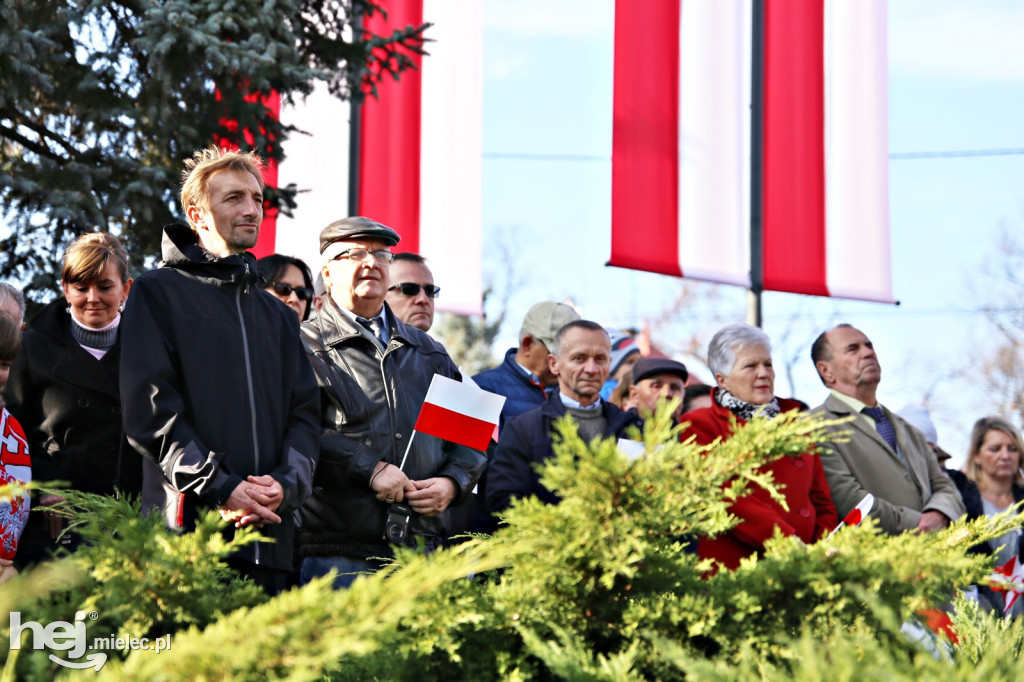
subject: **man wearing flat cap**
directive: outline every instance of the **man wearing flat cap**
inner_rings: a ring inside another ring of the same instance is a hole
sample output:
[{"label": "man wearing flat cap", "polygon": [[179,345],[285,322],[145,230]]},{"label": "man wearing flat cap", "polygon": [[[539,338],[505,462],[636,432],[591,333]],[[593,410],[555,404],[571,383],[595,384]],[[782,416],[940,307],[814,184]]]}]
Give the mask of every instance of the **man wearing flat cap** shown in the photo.
[{"label": "man wearing flat cap", "polygon": [[637,407],[637,412],[646,419],[653,414],[658,404],[674,400],[679,401],[673,413],[673,421],[677,423],[682,412],[682,399],[688,374],[686,367],[681,363],[670,358],[652,357],[644,357],[637,361],[632,368],[633,382],[629,390],[630,399]]},{"label": "man wearing flat cap", "polygon": [[320,234],[321,264],[328,297],[316,318],[302,324],[301,336],[321,388],[321,458],[315,474],[312,496],[300,510],[297,544],[301,584],[336,569],[335,586],[347,587],[358,574],[376,571],[393,552],[392,545],[423,546],[429,551],[462,528],[453,528],[450,506],[467,499],[484,469],[485,458],[480,452],[421,433],[412,430],[434,374],[461,380],[458,370],[442,346],[425,333],[400,321],[385,301],[389,285],[389,267],[394,257],[390,249],[399,242],[399,235],[389,227],[364,217],[349,217],[328,225]]}]

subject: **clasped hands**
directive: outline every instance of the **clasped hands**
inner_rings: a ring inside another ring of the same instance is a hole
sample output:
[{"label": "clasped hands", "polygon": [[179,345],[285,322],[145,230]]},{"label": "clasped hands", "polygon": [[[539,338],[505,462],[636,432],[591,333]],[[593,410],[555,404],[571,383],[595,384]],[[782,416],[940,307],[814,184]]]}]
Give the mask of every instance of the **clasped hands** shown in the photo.
[{"label": "clasped hands", "polygon": [[453,481],[446,477],[437,477],[416,481],[409,479],[403,471],[394,465],[382,461],[377,463],[370,481],[370,487],[376,494],[377,499],[387,504],[405,501],[418,514],[429,517],[438,515],[446,509],[455,497],[456,490]]},{"label": "clasped hands", "polygon": [[271,475],[250,476],[236,487],[219,510],[222,518],[233,522],[236,528],[253,525],[260,529],[265,523],[281,523],[281,519],[276,512],[283,501],[283,487]]}]

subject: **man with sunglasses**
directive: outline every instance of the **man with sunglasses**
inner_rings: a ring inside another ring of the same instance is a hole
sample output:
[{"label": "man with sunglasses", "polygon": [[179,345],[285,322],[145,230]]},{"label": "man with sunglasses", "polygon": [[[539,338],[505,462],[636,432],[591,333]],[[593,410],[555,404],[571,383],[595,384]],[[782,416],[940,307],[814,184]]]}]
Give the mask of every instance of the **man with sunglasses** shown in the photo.
[{"label": "man with sunglasses", "polygon": [[434,284],[434,279],[422,256],[414,253],[403,252],[395,254],[390,269],[390,283],[386,301],[397,316],[404,322],[425,332],[431,328],[434,315],[434,299],[440,294],[440,288]]},{"label": "man with sunglasses", "polygon": [[[385,301],[391,281],[392,248],[400,239],[393,229],[364,217],[351,217],[331,223],[320,234],[321,263],[328,296],[316,318],[302,324],[301,335],[321,388],[321,458],[315,473],[313,494],[300,509],[297,550],[300,560],[300,584],[336,569],[335,587],[345,587],[360,573],[374,572],[393,553],[392,542],[414,547],[421,543],[429,551],[463,528],[454,528],[450,506],[468,499],[485,466],[485,457],[478,451],[412,431],[434,374],[460,380],[459,372],[443,347],[422,331],[401,321]],[[397,537],[391,530],[404,523],[408,532]]]}]

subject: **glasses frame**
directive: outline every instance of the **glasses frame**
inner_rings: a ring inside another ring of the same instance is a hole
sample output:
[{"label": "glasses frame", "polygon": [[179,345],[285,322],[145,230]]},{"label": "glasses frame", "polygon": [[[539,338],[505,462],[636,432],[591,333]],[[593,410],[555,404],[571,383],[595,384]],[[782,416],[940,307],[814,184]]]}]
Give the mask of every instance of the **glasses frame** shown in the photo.
[{"label": "glasses frame", "polygon": [[[394,259],[394,253],[384,250],[370,251],[364,248],[351,248],[338,253],[332,260],[348,259],[358,262],[366,262],[368,256],[372,255],[376,263],[381,264],[390,264]],[[360,252],[362,256],[357,256]]]}]

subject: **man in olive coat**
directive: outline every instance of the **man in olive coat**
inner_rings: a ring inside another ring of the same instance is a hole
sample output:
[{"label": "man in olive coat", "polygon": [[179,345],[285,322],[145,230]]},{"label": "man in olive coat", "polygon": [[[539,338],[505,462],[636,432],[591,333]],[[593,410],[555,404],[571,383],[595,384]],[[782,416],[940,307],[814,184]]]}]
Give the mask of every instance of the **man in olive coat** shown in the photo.
[{"label": "man in olive coat", "polygon": [[854,421],[833,428],[833,432],[849,432],[849,439],[823,443],[821,458],[839,517],[843,518],[870,492],[876,497],[871,513],[885,533],[896,534],[909,530],[929,532],[943,528],[964,513],[964,506],[955,485],[941,470],[923,434],[877,401],[876,392],[881,376],[881,369],[872,343],[864,333],[847,324],[841,324],[821,334],[812,346],[812,358],[821,380],[832,392],[814,412],[834,419],[855,415]]}]

